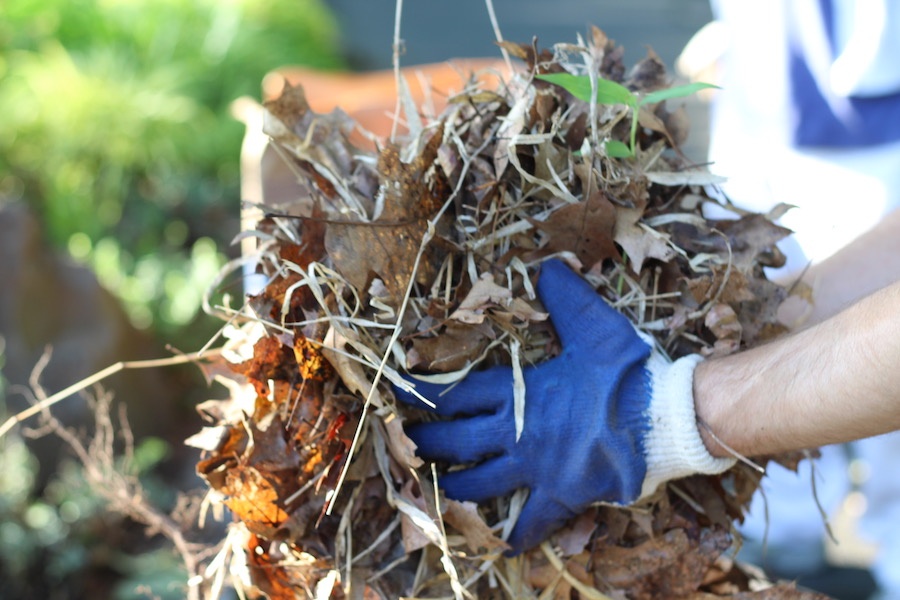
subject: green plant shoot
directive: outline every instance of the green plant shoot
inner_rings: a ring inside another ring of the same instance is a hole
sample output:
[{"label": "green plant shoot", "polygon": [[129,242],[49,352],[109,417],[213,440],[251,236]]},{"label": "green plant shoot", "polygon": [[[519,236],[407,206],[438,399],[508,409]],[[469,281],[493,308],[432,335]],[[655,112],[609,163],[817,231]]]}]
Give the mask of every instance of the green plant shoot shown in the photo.
[{"label": "green plant shoot", "polygon": [[712,84],[700,82],[658,90],[642,96],[637,95],[624,86],[616,82],[598,77],[596,81],[597,88],[595,97],[591,87],[590,77],[586,75],[578,76],[567,73],[537,74],[536,78],[561,87],[580,100],[590,102],[595,98],[598,104],[610,105],[621,104],[630,108],[632,113],[629,145],[617,140],[608,140],[603,144],[608,155],[615,158],[629,158],[635,156],[636,144],[636,136],[639,120],[639,111],[642,106],[680,97],[684,97],[705,89],[719,87]]}]

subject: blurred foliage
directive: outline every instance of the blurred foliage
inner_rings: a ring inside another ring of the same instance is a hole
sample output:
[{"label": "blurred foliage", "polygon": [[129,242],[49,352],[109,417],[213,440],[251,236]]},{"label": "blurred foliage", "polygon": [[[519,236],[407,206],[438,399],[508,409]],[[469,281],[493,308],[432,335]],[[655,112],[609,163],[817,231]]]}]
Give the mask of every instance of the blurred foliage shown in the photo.
[{"label": "blurred foliage", "polygon": [[[110,513],[105,502],[85,479],[83,467],[71,459],[63,461],[50,481],[44,486],[37,481],[38,460],[17,430],[0,439],[0,579],[5,583],[0,588],[0,598],[66,598],[99,597],[92,594],[123,599],[154,597],[175,599],[183,596],[185,570],[171,549],[149,550],[145,533],[121,516]],[[156,468],[169,452],[168,442],[152,437],[140,442],[129,465],[120,465],[140,478],[144,490],[155,505],[171,508],[175,501],[175,494],[155,473]],[[12,392],[0,374],[0,397]],[[4,362],[4,341],[0,337],[0,373]],[[122,547],[131,547],[136,554],[124,554]],[[8,417],[0,405],[0,421]]]},{"label": "blurred foliage", "polygon": [[[70,598],[94,597],[141,598],[149,597],[140,590],[152,589],[151,597],[176,598],[184,596],[185,569],[170,547],[155,549],[139,526],[109,511],[106,504],[85,479],[82,466],[69,459],[61,463],[54,478],[41,490],[35,486],[36,459],[18,433],[10,433],[0,441],[0,545],[0,577],[5,582],[0,598],[20,598],[43,597]],[[171,491],[151,473],[156,463],[143,465],[145,489],[164,490],[163,496],[172,496]],[[160,445],[160,439],[149,439],[137,447],[136,452],[146,452],[145,445]],[[165,498],[154,499],[165,505]]]},{"label": "blurred foliage", "polygon": [[229,103],[243,94],[258,98],[261,79],[267,71],[284,64],[303,64],[325,69],[341,67],[335,23],[319,0],[10,0],[0,3],[0,172],[0,198],[25,200],[42,218],[52,241],[95,268],[104,284],[121,297],[135,325],[154,328],[166,340],[190,348],[215,324],[196,319],[200,295],[224,260],[223,253],[238,230],[239,196],[239,153],[243,127],[228,114]]},{"label": "blurred foliage", "polygon": [[[228,246],[239,227],[239,157],[243,127],[229,113],[230,102],[243,95],[258,97],[263,75],[283,64],[302,64],[325,69],[342,67],[335,23],[320,0],[4,0],[0,8],[0,201],[25,201],[42,220],[50,241],[94,269],[102,283],[121,298],[133,323],[184,349],[196,349],[219,324],[199,314],[201,295],[233,249]],[[183,597],[184,572],[170,548],[154,550],[141,527],[110,513],[74,461],[63,461],[47,483],[37,481],[38,461],[22,438],[12,432],[0,440],[0,580],[0,598]],[[175,500],[171,484],[154,475],[170,447],[168,442],[152,437],[139,442],[134,459],[145,489],[156,505],[166,509]],[[5,390],[0,378],[0,398],[15,390]]]}]

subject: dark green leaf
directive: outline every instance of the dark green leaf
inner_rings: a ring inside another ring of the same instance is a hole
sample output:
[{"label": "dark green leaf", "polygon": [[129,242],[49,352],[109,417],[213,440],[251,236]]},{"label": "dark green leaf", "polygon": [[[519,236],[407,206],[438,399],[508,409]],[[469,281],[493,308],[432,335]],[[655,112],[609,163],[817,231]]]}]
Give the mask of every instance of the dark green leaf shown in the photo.
[{"label": "dark green leaf", "polygon": [[[586,102],[591,102],[591,85],[589,76],[577,76],[566,73],[555,73],[553,74],[536,75],[536,78],[560,86],[577,98]],[[597,78],[597,104],[621,104],[629,106],[636,106],[637,100],[634,95],[625,87],[613,81]]]},{"label": "dark green leaf", "polygon": [[664,89],[649,93],[640,100],[639,105],[655,103],[669,99],[687,96],[695,93],[703,89],[714,88],[719,88],[712,84],[700,82],[696,82],[690,84]]}]

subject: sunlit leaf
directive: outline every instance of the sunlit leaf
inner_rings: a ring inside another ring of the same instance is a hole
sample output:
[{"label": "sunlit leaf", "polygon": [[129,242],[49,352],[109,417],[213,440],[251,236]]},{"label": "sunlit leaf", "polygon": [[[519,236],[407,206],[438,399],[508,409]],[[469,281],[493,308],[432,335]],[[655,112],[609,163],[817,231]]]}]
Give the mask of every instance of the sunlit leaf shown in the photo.
[{"label": "sunlit leaf", "polygon": [[660,102],[664,100],[688,96],[704,89],[714,88],[719,89],[719,86],[702,82],[697,82],[689,84],[655,91],[648,94],[639,100],[639,105],[655,103]]},{"label": "sunlit leaf", "polygon": [[[591,84],[589,76],[577,76],[566,73],[555,73],[551,74],[537,75],[535,78],[560,86],[577,98],[586,102],[590,102],[592,98]],[[635,106],[637,102],[636,98],[627,88],[616,82],[598,77],[597,82],[597,91],[596,102],[602,104],[621,104],[629,106]]]}]

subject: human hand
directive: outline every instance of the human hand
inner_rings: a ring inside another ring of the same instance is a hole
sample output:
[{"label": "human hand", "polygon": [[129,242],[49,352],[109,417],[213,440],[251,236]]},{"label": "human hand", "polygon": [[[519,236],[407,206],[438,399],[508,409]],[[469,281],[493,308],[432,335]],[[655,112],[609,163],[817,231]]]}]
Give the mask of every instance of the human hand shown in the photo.
[{"label": "human hand", "polygon": [[[544,262],[537,288],[563,346],[559,356],[523,370],[526,392],[524,427],[518,442],[515,430],[512,368],[502,366],[472,373],[452,387],[416,382],[416,390],[436,404],[436,413],[457,419],[424,423],[408,428],[408,434],[417,445],[419,455],[428,459],[475,466],[443,475],[439,482],[448,497],[459,500],[483,501],[525,487],[531,491],[508,541],[516,553],[538,544],[567,520],[597,501],[626,504],[654,491],[661,481],[697,472],[721,472],[734,462],[711,457],[700,439],[695,421],[691,388],[693,370],[700,358],[688,357],[672,364],[653,350],[652,342],[640,334],[626,318],[608,305],[587,282],[558,260]],[[396,389],[398,398],[409,403],[418,402],[412,394]]]}]

